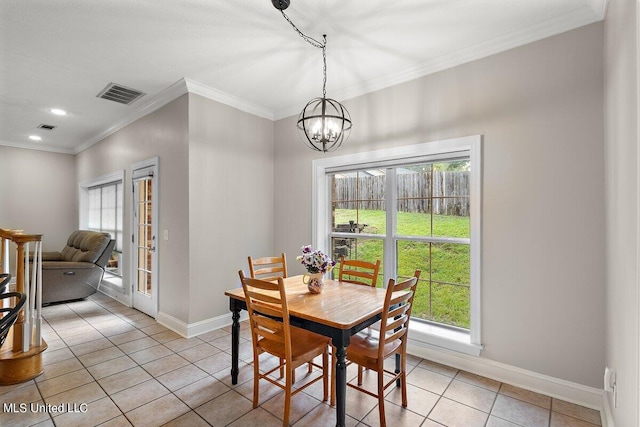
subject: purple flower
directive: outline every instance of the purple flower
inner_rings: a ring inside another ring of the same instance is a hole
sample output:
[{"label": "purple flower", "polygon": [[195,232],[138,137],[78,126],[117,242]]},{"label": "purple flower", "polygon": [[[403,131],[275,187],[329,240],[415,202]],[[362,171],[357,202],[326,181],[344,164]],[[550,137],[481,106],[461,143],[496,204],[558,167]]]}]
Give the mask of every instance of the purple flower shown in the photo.
[{"label": "purple flower", "polygon": [[297,260],[301,261],[301,264],[311,273],[325,273],[330,270],[335,266],[336,262],[332,260],[325,254],[319,250],[314,251],[310,245],[301,246],[302,251],[301,255],[297,257]]}]

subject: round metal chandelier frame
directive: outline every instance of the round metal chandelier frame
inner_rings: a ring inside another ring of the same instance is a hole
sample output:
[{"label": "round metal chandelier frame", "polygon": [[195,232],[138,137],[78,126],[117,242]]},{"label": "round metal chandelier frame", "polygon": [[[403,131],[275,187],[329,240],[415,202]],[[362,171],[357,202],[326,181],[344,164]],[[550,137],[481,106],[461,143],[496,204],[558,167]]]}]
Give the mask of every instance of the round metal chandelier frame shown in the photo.
[{"label": "round metal chandelier frame", "polygon": [[327,42],[326,35],[322,35],[324,41],[320,42],[302,33],[288,17],[284,11],[289,5],[289,0],[271,0],[274,7],[279,10],[285,19],[306,42],[315,47],[322,49],[323,57],[323,95],[308,102],[298,117],[297,126],[301,137],[307,146],[316,151],[327,152],[337,149],[348,139],[352,125],[351,117],[347,109],[339,102],[326,96],[327,67],[326,62],[326,48]]},{"label": "round metal chandelier frame", "polygon": [[308,147],[317,151],[324,152],[329,152],[339,148],[348,137],[352,126],[350,115],[347,109],[340,103],[334,99],[323,97],[317,97],[308,102],[298,117],[297,126],[301,137]]}]

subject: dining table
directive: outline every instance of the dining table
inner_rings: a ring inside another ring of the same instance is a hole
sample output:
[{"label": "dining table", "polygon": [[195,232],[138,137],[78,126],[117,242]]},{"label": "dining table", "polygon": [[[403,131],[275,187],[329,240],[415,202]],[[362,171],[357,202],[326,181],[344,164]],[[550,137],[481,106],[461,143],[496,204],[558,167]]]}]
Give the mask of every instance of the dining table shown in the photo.
[{"label": "dining table", "polygon": [[[336,426],[345,426],[346,418],[346,354],[350,341],[350,337],[381,319],[385,296],[385,289],[359,285],[325,278],[322,292],[315,294],[310,292],[301,275],[283,278],[289,314],[290,324],[331,338],[336,351],[336,378],[331,380],[336,382]],[[232,363],[231,370],[232,384],[237,384],[239,367],[240,311],[247,308],[243,289],[241,287],[226,291],[225,295],[229,297],[230,307],[232,314]]]}]

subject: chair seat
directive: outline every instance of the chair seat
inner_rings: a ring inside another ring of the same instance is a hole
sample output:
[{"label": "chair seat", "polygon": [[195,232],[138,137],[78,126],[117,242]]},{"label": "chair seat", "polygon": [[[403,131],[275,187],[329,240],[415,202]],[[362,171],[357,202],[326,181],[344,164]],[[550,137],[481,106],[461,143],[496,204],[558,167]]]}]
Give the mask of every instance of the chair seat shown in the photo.
[{"label": "chair seat", "polygon": [[[330,338],[299,328],[293,326],[290,328],[291,334],[291,345],[293,362],[294,366],[296,361],[301,361],[304,363],[318,355],[321,355],[330,342]],[[285,358],[285,348],[284,343],[280,343],[269,340],[260,339],[258,343],[258,347],[273,355],[281,358]]]},{"label": "chair seat", "polygon": [[[368,368],[374,368],[378,363],[379,341],[376,333],[376,336],[360,335],[356,335],[352,336],[347,352],[347,359]],[[396,353],[403,343],[400,339],[397,339],[385,344],[383,351],[383,359],[394,353]]]}]

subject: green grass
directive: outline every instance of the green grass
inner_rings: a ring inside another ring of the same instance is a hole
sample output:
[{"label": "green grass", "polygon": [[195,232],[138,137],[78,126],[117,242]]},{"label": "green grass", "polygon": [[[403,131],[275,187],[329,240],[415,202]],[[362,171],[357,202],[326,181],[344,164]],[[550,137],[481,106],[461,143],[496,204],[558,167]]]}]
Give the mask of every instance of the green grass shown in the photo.
[{"label": "green grass", "polygon": [[[414,303],[413,316],[465,328],[469,328],[469,305],[470,301],[469,288],[469,245],[420,242],[416,241],[398,241],[398,255],[397,277],[412,277],[416,269],[421,269],[421,277]],[[469,217],[446,216],[417,213],[398,212],[398,235],[411,236],[429,236],[433,227],[433,236],[462,237],[469,237]],[[362,232],[373,234],[385,234],[385,212],[378,210],[352,210],[340,209],[335,212],[336,224],[348,223],[350,219],[360,224],[368,224]],[[383,260],[383,240],[358,237],[351,245],[350,257],[368,261]],[[382,265],[377,285],[382,288],[384,272]]]}]

